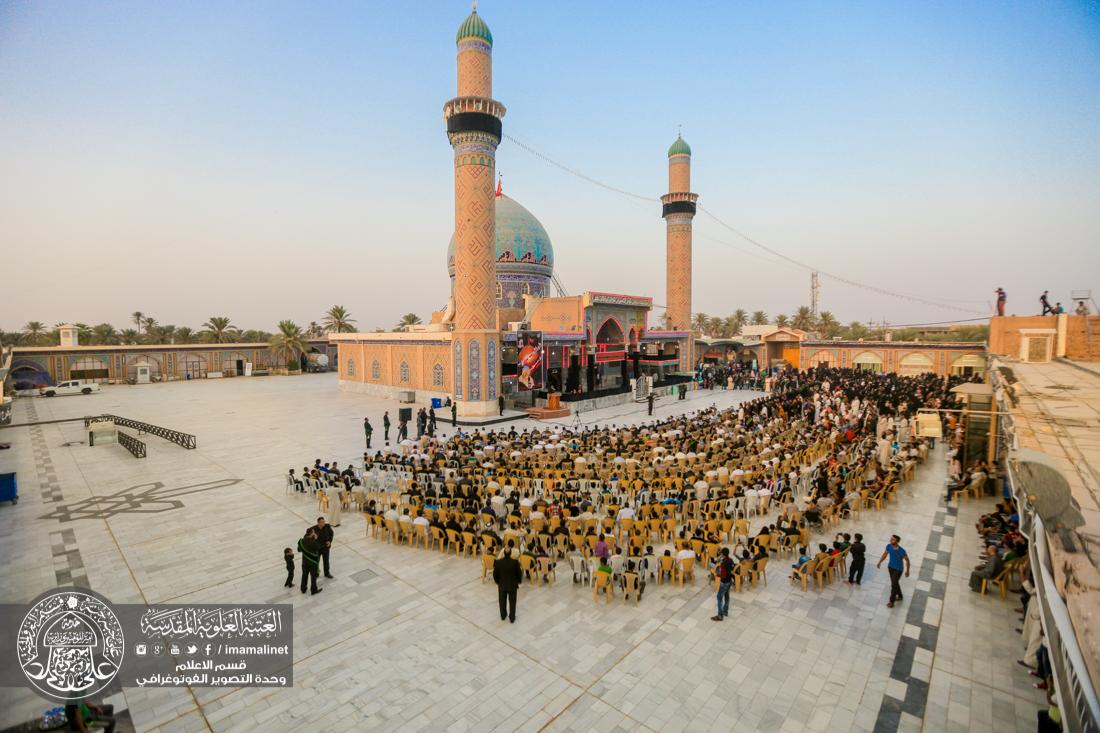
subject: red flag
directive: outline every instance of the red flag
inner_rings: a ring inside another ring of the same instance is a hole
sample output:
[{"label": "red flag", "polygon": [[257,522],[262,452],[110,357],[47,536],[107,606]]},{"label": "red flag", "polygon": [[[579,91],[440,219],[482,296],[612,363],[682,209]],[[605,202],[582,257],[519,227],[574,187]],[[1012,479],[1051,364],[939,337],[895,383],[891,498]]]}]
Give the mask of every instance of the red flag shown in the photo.
[{"label": "red flag", "polygon": [[498,198],[502,196],[502,183],[500,179],[498,179],[498,184],[496,190],[496,194],[495,194]]}]

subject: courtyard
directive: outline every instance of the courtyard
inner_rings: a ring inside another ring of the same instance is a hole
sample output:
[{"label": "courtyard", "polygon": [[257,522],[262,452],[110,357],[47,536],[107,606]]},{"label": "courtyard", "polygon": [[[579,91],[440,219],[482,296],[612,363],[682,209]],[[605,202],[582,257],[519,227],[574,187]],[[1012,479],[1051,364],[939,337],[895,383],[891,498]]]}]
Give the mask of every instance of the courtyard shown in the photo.
[{"label": "courtyard", "polygon": [[[840,524],[839,530],[864,533],[873,562],[891,532],[900,532],[914,562],[905,604],[886,609],[888,578],[870,564],[862,587],[839,583],[805,593],[787,580],[787,563],[777,557],[768,567],[768,582],[734,595],[728,623],[712,624],[713,593],[702,577],[683,588],[650,582],[640,604],[593,605],[591,591],[562,572],[552,585],[522,587],[516,625],[499,622],[493,583],[481,583],[479,561],[369,539],[363,518],[346,512],[332,552],[334,580],[323,580],[325,593],[313,597],[283,587],[282,553],[319,514],[315,500],[285,491],[285,471],[320,460],[347,463],[362,455],[364,415],[380,428],[383,409],[395,416],[396,404],[338,391],[332,374],[106,388],[88,397],[18,399],[13,422],[47,423],[3,431],[12,448],[0,455],[0,470],[19,472],[20,504],[0,508],[0,547],[8,558],[0,583],[5,601],[26,602],[46,589],[73,584],[89,586],[115,602],[293,603],[295,611],[295,688],[288,690],[238,689],[126,690],[113,700],[139,731],[438,730],[442,731],[589,730],[719,731],[1031,730],[1042,697],[1014,661],[1020,652],[1010,600],[970,593],[965,584],[978,550],[972,521],[992,500],[973,500],[946,511],[941,502],[944,462],[933,455],[889,507]],[[138,461],[118,445],[87,447],[82,422],[48,422],[107,412],[196,434],[199,449],[191,451],[147,435],[148,457]],[[684,402],[658,401],[656,415],[739,403],[757,392],[696,391]],[[28,691],[5,688],[0,729],[31,719],[47,706]],[[584,422],[643,422],[645,405],[627,405],[584,414]],[[831,540],[832,528],[816,534],[812,542]]]}]

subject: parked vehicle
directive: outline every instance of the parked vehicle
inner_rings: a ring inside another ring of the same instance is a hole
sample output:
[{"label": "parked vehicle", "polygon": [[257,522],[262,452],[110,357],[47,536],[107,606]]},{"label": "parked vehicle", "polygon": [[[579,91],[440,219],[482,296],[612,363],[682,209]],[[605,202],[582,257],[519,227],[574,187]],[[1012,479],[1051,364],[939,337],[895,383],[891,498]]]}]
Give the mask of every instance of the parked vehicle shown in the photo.
[{"label": "parked vehicle", "polygon": [[99,384],[94,382],[82,382],[79,380],[69,380],[57,384],[57,385],[45,387],[39,389],[39,395],[49,397],[64,395],[70,395],[81,394],[85,395],[100,391]]}]

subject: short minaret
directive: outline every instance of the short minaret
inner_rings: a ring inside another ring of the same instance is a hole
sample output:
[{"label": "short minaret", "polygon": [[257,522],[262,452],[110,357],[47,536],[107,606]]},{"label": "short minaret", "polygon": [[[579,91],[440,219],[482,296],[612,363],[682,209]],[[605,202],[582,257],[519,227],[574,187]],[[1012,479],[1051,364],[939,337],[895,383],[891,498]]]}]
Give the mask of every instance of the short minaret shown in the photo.
[{"label": "short minaret", "polygon": [[454,152],[455,237],[454,324],[452,347],[453,385],[458,415],[475,416],[495,414],[500,383],[500,354],[495,291],[495,153],[501,139],[505,107],[492,98],[492,35],[487,25],[476,12],[476,3],[473,11],[460,26],[457,35],[458,96],[445,104],[444,111],[448,137]]},{"label": "short minaret", "polygon": [[[696,210],[697,194],[690,192],[691,148],[679,135],[668,151],[669,175],[669,192],[661,197],[663,208],[662,216],[666,221],[666,309],[669,330],[691,331],[692,323],[692,223]],[[681,355],[681,371],[693,368],[692,346],[694,339],[689,339],[687,353]]]},{"label": "short minaret", "polygon": [[60,346],[67,347],[74,347],[79,345],[79,328],[74,325],[66,323],[58,327],[59,335],[59,340]]}]

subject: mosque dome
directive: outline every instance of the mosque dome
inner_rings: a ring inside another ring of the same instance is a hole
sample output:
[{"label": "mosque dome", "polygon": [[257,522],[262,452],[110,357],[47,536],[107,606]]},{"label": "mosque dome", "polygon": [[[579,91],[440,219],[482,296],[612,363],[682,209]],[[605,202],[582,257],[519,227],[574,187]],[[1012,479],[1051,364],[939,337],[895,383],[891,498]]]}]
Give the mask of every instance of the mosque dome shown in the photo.
[{"label": "mosque dome", "polygon": [[[550,296],[550,283],[553,272],[554,258],[553,248],[549,236],[541,223],[524,207],[506,195],[500,195],[495,200],[495,246],[498,307],[522,307],[522,294],[529,294],[538,297]],[[455,275],[455,241],[452,235],[447,254],[448,272],[453,282]]]},{"label": "mosque dome", "polygon": [[678,135],[677,139],[670,147],[668,151],[668,156],[671,157],[677,155],[691,155],[691,151],[690,147],[682,137]]},{"label": "mosque dome", "polygon": [[460,26],[456,35],[456,43],[465,38],[474,37],[483,39],[491,46],[493,42],[492,35],[488,26],[475,10],[465,20]]}]

